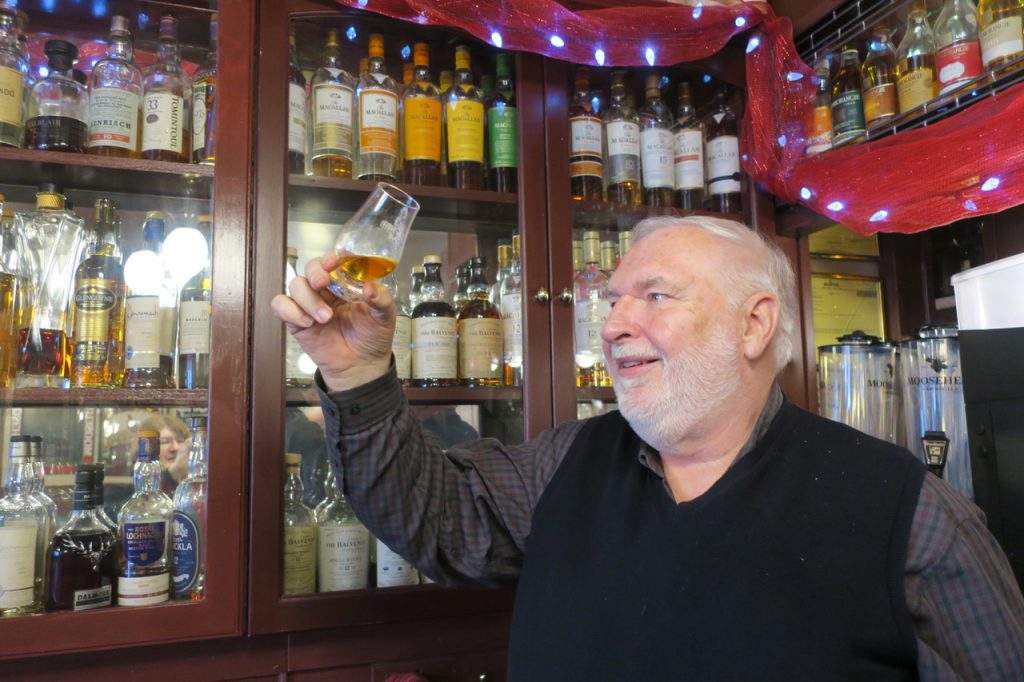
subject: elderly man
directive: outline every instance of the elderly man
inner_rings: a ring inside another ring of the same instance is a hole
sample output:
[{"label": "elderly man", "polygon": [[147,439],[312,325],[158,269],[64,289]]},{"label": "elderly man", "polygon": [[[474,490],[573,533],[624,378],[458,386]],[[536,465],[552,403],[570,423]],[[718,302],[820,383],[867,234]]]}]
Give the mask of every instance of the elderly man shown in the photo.
[{"label": "elderly man", "polygon": [[799,409],[784,398],[774,379],[790,358],[797,314],[792,269],[779,249],[739,223],[707,218],[656,219],[637,225],[634,245],[610,281],[612,309],[601,334],[620,410],[588,421],[566,423],[516,448],[485,439],[439,452],[425,440],[396,379],[389,355],[395,310],[386,290],[367,284],[365,302],[346,305],[325,292],[335,255],[313,262],[272,307],[318,366],[329,448],[339,484],[368,528],[437,581],[450,585],[518,584],[508,667],[513,680],[976,680],[1024,680],[1024,603],[1005,556],[987,531],[980,511],[932,475],[908,452]]}]

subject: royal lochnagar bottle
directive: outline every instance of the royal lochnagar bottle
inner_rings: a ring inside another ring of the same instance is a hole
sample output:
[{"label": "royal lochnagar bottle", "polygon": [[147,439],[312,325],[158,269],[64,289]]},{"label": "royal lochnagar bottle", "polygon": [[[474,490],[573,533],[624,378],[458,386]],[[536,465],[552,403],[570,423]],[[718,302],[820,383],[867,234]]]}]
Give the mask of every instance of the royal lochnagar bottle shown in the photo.
[{"label": "royal lochnagar bottle", "polygon": [[18,47],[17,18],[16,10],[8,6],[0,6],[0,146],[17,148],[22,146],[23,136],[23,125],[28,97],[28,79],[29,67],[26,57]]},{"label": "royal lochnagar bottle", "polygon": [[841,52],[840,65],[832,83],[831,115],[832,119],[832,147],[840,147],[863,138],[866,131],[861,74],[857,49],[852,46],[845,46]]},{"label": "royal lochnagar bottle", "polygon": [[674,205],[685,210],[700,210],[703,206],[705,180],[704,137],[704,126],[696,115],[692,99],[690,83],[685,81],[679,84],[676,120],[673,144],[673,167]]},{"label": "royal lochnagar bottle", "polygon": [[674,180],[674,142],[672,130],[674,123],[672,112],[661,98],[660,83],[660,75],[652,73],[645,76],[645,92],[646,100],[639,113],[642,177],[644,190],[645,204],[650,206],[669,207],[673,205]]},{"label": "royal lochnagar bottle", "polygon": [[484,107],[482,91],[473,84],[469,47],[458,45],[455,50],[455,82],[443,96],[445,129],[448,155],[448,167],[447,171],[449,186],[461,189],[485,189],[484,128]]},{"label": "royal lochnagar bottle", "polygon": [[293,27],[289,37],[290,42],[288,71],[289,75],[288,90],[288,172],[294,174],[306,174],[307,129],[306,90],[306,79],[299,65],[296,47],[296,39]]},{"label": "royal lochnagar bottle", "polygon": [[364,589],[368,587],[371,537],[368,531],[358,519],[339,489],[332,470],[327,479],[327,498],[317,507],[316,516],[318,531],[318,591],[327,592]]},{"label": "royal lochnagar bottle", "polygon": [[883,25],[874,28],[868,42],[868,52],[861,68],[864,116],[866,127],[873,127],[883,124],[898,113],[897,98],[896,52],[891,42],[889,29]]},{"label": "royal lochnagar bottle", "polygon": [[318,529],[314,514],[303,502],[303,485],[300,474],[302,455],[288,452],[285,456],[285,476],[283,508],[284,542],[283,553],[283,595],[307,594],[316,591]]},{"label": "royal lochnagar bottle", "polygon": [[611,203],[625,205],[638,205],[642,203],[643,195],[641,184],[640,129],[638,113],[628,104],[624,71],[616,71],[612,73],[611,98],[609,106],[603,113],[602,118],[604,126],[604,167],[605,197]]},{"label": "royal lochnagar bottle", "polygon": [[569,112],[570,138],[570,160],[569,164],[571,195],[574,200],[600,201],[603,197],[604,159],[603,155],[604,137],[604,127],[599,113],[595,110],[590,91],[589,70],[585,67],[577,66],[573,99]]},{"label": "royal lochnagar bottle", "polygon": [[466,289],[468,298],[459,315],[457,328],[458,340],[459,378],[462,385],[471,387],[484,386],[500,386],[503,382],[503,322],[499,310],[489,299],[489,286],[484,276],[486,258],[477,256],[469,260],[469,278]]},{"label": "royal lochnagar bottle", "polygon": [[738,213],[742,210],[741,199],[739,140],[739,120],[728,99],[728,91],[723,87],[715,93],[711,112],[705,123],[706,137],[706,156],[708,191],[712,211],[723,213]]},{"label": "royal lochnagar bottle", "polygon": [[29,460],[29,445],[27,436],[11,436],[7,473],[4,483],[5,494],[0,500],[0,584],[4,588],[0,593],[0,617],[16,616],[43,612],[43,603],[45,568],[43,564],[48,540],[46,536],[48,521],[46,511],[32,493],[32,475]]},{"label": "royal lochnagar bottle", "polygon": [[141,71],[134,65],[134,53],[129,21],[125,16],[113,16],[106,57],[95,64],[90,76],[89,89],[89,114],[88,153],[97,155],[138,158],[142,120],[142,109],[143,81]]},{"label": "royal lochnagar bottle", "polygon": [[445,299],[445,287],[441,277],[441,257],[429,254],[424,260],[425,277],[421,290],[421,302],[413,309],[411,334],[412,352],[412,385],[418,387],[443,387],[456,385],[458,377],[458,351],[456,331],[457,325],[455,310]]},{"label": "royal lochnagar bottle", "polygon": [[978,28],[984,69],[997,70],[1024,55],[1024,0],[980,0],[978,6]]},{"label": "royal lochnagar bottle", "polygon": [[72,152],[84,152],[87,144],[88,118],[88,94],[86,88],[72,78],[73,64],[78,55],[78,49],[69,42],[61,40],[51,40],[46,43],[45,52],[48,59],[48,75],[34,84],[31,90],[25,127],[25,146],[30,149]]},{"label": "royal lochnagar bottle", "polygon": [[353,110],[356,81],[342,66],[338,29],[329,29],[320,66],[311,78],[310,111],[312,122],[311,166],[313,174],[317,176],[351,178],[353,171]]},{"label": "royal lochnagar bottle", "polygon": [[189,419],[192,437],[188,460],[188,475],[176,487],[173,498],[173,509],[171,529],[171,596],[175,599],[197,601],[203,598],[205,586],[205,569],[207,526],[207,417],[196,416]]},{"label": "royal lochnagar bottle", "polygon": [[487,132],[488,148],[488,182],[490,190],[502,192],[517,192],[518,170],[518,123],[515,90],[512,74],[513,55],[509,53],[501,53],[496,58],[496,80],[495,91],[486,97]]},{"label": "royal lochnagar bottle", "polygon": [[142,156],[147,159],[188,163],[191,157],[190,142],[192,83],[180,62],[180,52],[177,38],[178,22],[173,15],[164,15],[160,20],[158,59],[145,73],[144,82],[142,145]]},{"label": "royal lochnagar bottle", "polygon": [[508,271],[502,279],[499,297],[499,310],[501,315],[503,328],[503,383],[508,386],[522,386],[524,372],[522,288],[522,280],[519,235],[514,235],[512,241],[511,250]]},{"label": "royal lochnagar bottle", "polygon": [[405,182],[416,184],[437,185],[441,184],[442,120],[441,90],[432,83],[429,65],[429,46],[425,43],[415,43],[414,48],[414,66],[412,81],[403,93],[402,104],[403,173]]},{"label": "royal lochnagar bottle", "polygon": [[204,62],[193,74],[191,91],[192,95],[192,133],[191,156],[193,164],[215,164],[215,149],[216,128],[215,123],[215,106],[217,86],[218,40],[218,22],[216,12],[210,19],[210,47]]},{"label": "royal lochnagar bottle", "polygon": [[369,42],[369,54],[366,73],[361,75],[357,85],[358,155],[356,161],[356,178],[367,180],[394,181],[398,178],[399,164],[398,113],[399,105],[398,86],[386,72],[383,37],[379,34],[371,34]]},{"label": "royal lochnagar bottle", "polygon": [[606,275],[600,270],[600,233],[596,231],[584,232],[583,246],[585,267],[574,280],[576,368],[577,372],[577,387],[606,387],[612,385],[604,359],[600,332],[611,311],[606,291],[608,282]]}]

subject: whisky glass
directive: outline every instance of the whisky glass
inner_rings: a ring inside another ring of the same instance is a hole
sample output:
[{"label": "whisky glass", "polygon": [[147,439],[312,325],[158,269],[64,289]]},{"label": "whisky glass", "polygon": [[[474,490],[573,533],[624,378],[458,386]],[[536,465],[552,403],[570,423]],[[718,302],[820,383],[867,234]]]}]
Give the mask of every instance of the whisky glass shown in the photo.
[{"label": "whisky glass", "polygon": [[336,241],[335,247],[340,260],[338,267],[330,273],[330,291],[340,298],[353,303],[361,301],[364,282],[380,280],[392,273],[401,258],[410,227],[420,208],[419,204],[409,195],[395,186],[385,183],[379,183],[375,189],[364,203],[340,229]]}]

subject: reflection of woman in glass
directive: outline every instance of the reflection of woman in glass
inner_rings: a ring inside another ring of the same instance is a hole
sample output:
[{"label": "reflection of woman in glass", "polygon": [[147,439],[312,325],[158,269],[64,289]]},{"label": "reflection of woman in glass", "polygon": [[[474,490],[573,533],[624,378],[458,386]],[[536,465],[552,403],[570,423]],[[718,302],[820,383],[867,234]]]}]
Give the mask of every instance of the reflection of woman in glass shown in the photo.
[{"label": "reflection of woman in glass", "polygon": [[188,472],[188,455],[191,443],[191,434],[185,423],[175,415],[159,415],[155,414],[148,416],[139,429],[159,432],[160,438],[160,453],[159,457],[162,468],[161,490],[172,497],[178,483],[186,477]]}]

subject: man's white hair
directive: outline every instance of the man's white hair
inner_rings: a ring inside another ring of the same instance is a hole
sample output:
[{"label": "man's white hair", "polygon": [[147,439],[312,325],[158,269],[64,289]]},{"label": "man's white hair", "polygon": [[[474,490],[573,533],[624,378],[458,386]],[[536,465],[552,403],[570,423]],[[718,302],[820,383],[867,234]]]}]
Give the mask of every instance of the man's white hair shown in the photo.
[{"label": "man's white hair", "polygon": [[779,325],[771,343],[778,373],[793,359],[793,339],[798,323],[798,313],[794,272],[786,256],[777,245],[740,222],[704,216],[686,217],[654,217],[643,220],[634,227],[634,243],[657,231],[676,228],[696,227],[716,236],[745,246],[760,255],[752,269],[740,265],[739,261],[720,272],[720,289],[737,308],[752,294],[763,291],[773,294],[780,303]]}]

